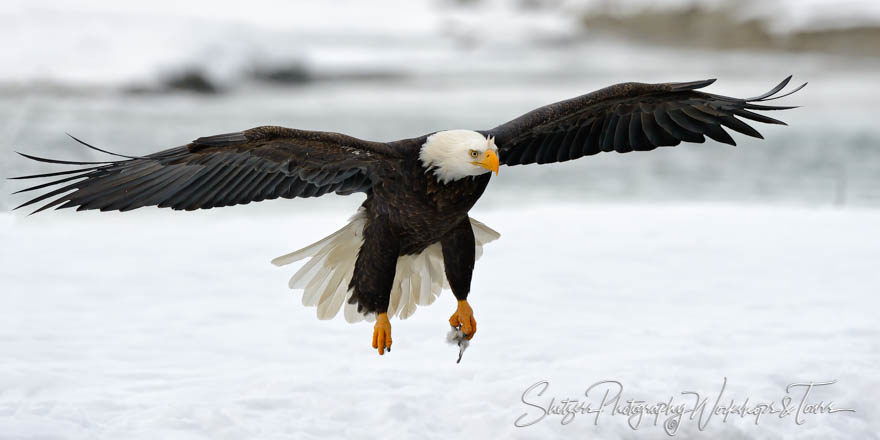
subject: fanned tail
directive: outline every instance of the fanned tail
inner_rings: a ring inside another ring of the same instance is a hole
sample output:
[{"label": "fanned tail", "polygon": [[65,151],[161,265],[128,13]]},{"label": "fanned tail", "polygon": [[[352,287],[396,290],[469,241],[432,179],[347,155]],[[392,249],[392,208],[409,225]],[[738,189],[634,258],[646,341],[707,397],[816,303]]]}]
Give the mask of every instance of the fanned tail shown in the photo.
[{"label": "fanned tail", "polygon": [[[304,290],[302,299],[303,305],[317,307],[317,318],[324,320],[333,319],[344,306],[344,317],[347,322],[352,323],[366,319],[372,321],[374,316],[357,313],[357,305],[347,303],[353,291],[348,289],[359,249],[363,242],[362,234],[365,221],[363,213],[359,211],[347,225],[328,236],[304,248],[273,259],[272,264],[279,266],[287,265],[304,259],[310,258],[290,279],[289,288]],[[418,306],[427,306],[434,302],[443,288],[448,288],[440,243],[433,243],[420,254],[399,256],[387,313],[389,317],[398,316],[402,320],[414,314]],[[472,217],[470,221],[474,234],[476,247],[475,256],[479,260],[484,245],[499,238],[500,234]]]}]

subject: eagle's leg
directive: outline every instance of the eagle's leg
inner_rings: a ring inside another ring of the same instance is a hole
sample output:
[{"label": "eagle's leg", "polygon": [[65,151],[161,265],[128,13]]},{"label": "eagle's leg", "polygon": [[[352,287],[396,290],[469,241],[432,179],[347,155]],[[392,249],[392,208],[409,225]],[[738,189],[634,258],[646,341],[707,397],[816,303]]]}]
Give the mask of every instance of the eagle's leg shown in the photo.
[{"label": "eagle's leg", "polygon": [[390,351],[392,343],[391,334],[391,326],[386,313],[379,313],[376,318],[376,321],[374,325],[372,340],[372,346],[374,349],[378,349],[379,354],[383,355],[386,348]]},{"label": "eagle's leg", "polygon": [[457,300],[457,308],[450,318],[449,323],[454,327],[461,327],[461,331],[466,335],[467,339],[471,339],[476,331],[476,322],[473,316],[473,311],[467,300],[470,288],[475,259],[475,241],[472,227],[469,219],[466,215],[441,241],[446,276],[452,291]]},{"label": "eagle's leg", "polygon": [[394,278],[399,254],[399,238],[392,229],[388,220],[383,218],[368,218],[363,233],[363,241],[356,260],[351,282],[349,286],[354,291],[348,302],[358,304],[358,311],[362,313],[376,313],[376,318],[372,338],[372,347],[378,350],[379,355],[384,355],[386,349],[390,352],[391,342],[391,327],[387,313]]},{"label": "eagle's leg", "polygon": [[472,309],[466,300],[457,300],[458,305],[456,310],[449,319],[450,325],[457,328],[460,326],[461,330],[469,341],[472,338],[477,328]]}]

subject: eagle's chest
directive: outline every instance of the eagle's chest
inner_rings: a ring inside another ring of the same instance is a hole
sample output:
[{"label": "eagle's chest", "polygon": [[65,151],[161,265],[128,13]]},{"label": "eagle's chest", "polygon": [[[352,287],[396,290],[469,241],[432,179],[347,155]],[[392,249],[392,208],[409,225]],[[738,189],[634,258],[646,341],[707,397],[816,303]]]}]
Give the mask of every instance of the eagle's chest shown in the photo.
[{"label": "eagle's chest", "polygon": [[428,246],[442,239],[456,224],[467,219],[469,211],[483,193],[490,179],[490,174],[466,178],[444,184],[439,182],[431,174],[421,174],[400,180],[395,188],[390,187],[378,192],[374,192],[372,206],[367,209],[374,208],[376,212],[394,225],[399,234],[402,254],[418,253]]},{"label": "eagle's chest", "polygon": [[487,173],[482,175],[473,177],[467,177],[459,180],[446,183],[442,183],[432,176],[425,176],[425,191],[426,197],[429,202],[439,213],[448,212],[460,212],[462,215],[467,213],[482,195],[489,182],[491,174]]}]

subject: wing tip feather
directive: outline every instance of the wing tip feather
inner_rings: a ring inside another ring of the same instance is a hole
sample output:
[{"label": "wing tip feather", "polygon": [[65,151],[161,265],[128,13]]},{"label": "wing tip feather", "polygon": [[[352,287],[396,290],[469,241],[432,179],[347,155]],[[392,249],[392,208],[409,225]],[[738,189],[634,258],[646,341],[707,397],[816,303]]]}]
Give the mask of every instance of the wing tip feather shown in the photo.
[{"label": "wing tip feather", "polygon": [[673,83],[669,84],[671,91],[676,92],[688,91],[700,89],[707,87],[711,85],[717,81],[717,78],[711,78],[707,79],[685,82]]},{"label": "wing tip feather", "polygon": [[788,76],[766,93],[754,97],[743,99],[746,102],[760,102],[778,99],[794,94],[804,88],[809,83],[806,82],[788,92],[781,95],[777,95],[789,84],[793,77],[793,75],[788,75]]}]

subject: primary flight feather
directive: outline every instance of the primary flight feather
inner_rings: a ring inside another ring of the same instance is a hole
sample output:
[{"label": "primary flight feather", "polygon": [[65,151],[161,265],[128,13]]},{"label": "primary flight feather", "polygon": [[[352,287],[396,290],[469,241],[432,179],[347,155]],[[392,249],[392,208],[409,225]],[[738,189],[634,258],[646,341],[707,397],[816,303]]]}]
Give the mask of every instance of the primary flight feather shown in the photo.
[{"label": "primary flight feather", "polygon": [[467,299],[475,260],[481,255],[482,246],[501,235],[467,215],[501,165],[562,162],[602,152],[646,151],[683,142],[705,142],[705,138],[736,145],[726,128],[753,137],[763,137],[744,120],[774,124],[784,123],[757,112],[794,108],[763,103],[799,91],[805,84],[779,96],[792,77],[788,77],[767,93],[751,98],[734,98],[698,91],[715,80],[660,84],[624,83],[534,110],[490,130],[449,130],[387,143],[366,141],[342,134],[266,126],[240,132],[199,138],[187,145],[144,156],[127,156],[105,151],[73,138],[86,146],[121,159],[101,162],[77,162],[23,155],[40,162],[85,166],[77,169],[18,177],[14,179],[54,178],[50,181],[17,192],[47,191],[15,208],[37,205],[37,210],[69,208],[126,211],[146,206],[168,207],[178,210],[206,209],[278,198],[317,197],[331,192],[343,195],[361,192],[367,197],[349,224],[335,233],[303,249],[272,260],[280,266],[307,258],[311,259],[291,278],[290,287],[304,290],[303,304],[316,307],[319,319],[330,319],[343,309],[346,321],[375,320],[371,344],[382,355],[392,344],[389,317],[407,318],[421,305],[431,304],[444,287],[450,287],[459,304],[448,322],[471,338],[477,326]]}]

